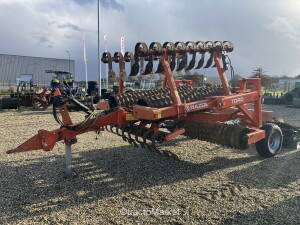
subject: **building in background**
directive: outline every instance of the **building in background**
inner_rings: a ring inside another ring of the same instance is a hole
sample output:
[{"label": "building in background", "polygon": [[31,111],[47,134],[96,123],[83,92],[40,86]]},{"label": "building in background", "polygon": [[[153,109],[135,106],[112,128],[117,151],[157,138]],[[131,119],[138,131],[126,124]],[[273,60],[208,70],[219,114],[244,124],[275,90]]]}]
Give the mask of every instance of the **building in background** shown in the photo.
[{"label": "building in background", "polygon": [[279,89],[282,89],[286,91],[289,91],[295,88],[296,87],[300,87],[300,79],[294,78],[287,78],[289,77],[283,79],[279,79],[279,81],[278,85]]},{"label": "building in background", "polygon": [[51,70],[70,71],[75,79],[75,62],[74,60],[49,58],[38,57],[24,56],[14,55],[0,54],[0,85],[5,86],[16,85],[20,81],[28,81],[32,79],[33,83],[39,86],[49,86],[52,79],[55,74],[51,74],[44,72],[47,70]]}]

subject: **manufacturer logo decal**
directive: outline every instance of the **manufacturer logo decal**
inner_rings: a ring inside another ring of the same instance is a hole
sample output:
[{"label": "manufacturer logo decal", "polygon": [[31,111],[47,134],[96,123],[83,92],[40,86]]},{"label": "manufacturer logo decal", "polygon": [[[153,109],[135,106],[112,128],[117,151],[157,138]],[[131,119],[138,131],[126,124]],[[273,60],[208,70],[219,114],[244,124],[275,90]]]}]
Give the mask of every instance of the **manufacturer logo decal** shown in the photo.
[{"label": "manufacturer logo decal", "polygon": [[235,104],[240,103],[244,101],[244,98],[242,97],[238,97],[240,98],[236,98],[231,100],[233,104]]},{"label": "manufacturer logo decal", "polygon": [[208,106],[208,104],[206,103],[201,103],[197,104],[188,106],[186,106],[186,112],[190,112],[192,110],[200,109]]}]

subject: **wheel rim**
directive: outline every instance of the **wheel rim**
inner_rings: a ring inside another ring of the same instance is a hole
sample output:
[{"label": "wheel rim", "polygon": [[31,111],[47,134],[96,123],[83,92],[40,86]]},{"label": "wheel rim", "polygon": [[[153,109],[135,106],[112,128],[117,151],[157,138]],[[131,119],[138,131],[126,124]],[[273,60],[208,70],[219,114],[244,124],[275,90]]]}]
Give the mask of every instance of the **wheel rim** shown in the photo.
[{"label": "wheel rim", "polygon": [[270,151],[272,151],[274,153],[278,151],[280,149],[281,139],[280,133],[275,131],[274,133],[273,131],[269,138],[268,143]]}]

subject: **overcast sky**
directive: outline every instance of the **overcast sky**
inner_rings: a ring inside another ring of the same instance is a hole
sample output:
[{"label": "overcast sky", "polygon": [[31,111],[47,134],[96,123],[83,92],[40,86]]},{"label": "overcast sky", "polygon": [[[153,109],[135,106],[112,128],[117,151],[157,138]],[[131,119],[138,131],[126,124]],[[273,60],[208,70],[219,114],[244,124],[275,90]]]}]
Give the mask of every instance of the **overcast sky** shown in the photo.
[{"label": "overcast sky", "polygon": [[[125,36],[125,51],[133,51],[136,43],[142,41],[149,44],[153,41],[158,41],[162,43],[166,41],[189,41],[228,40],[234,42],[235,50],[229,54],[236,73],[245,76],[249,76],[254,68],[261,67],[269,74],[279,76],[283,75],[294,76],[300,74],[300,0],[100,0],[100,37],[101,53],[104,49],[103,36],[108,34],[108,50],[113,53],[120,50],[120,37]],[[82,30],[86,32],[87,59],[89,80],[96,80],[98,71],[97,62],[97,0],[0,0],[0,23],[1,31],[0,54],[9,54],[67,59],[69,50],[72,59],[76,60],[76,80],[83,80],[85,75],[83,55]],[[198,72],[209,75],[218,74],[214,70],[199,69]]]}]

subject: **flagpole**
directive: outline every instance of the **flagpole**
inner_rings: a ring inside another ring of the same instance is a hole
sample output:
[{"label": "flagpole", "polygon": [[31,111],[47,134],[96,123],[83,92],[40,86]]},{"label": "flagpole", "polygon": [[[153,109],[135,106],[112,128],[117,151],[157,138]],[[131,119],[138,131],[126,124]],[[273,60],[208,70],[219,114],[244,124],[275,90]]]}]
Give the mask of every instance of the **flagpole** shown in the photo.
[{"label": "flagpole", "polygon": [[123,35],[120,39],[121,43],[121,52],[124,57],[125,54],[125,46],[124,37]]},{"label": "flagpole", "polygon": [[[125,47],[124,38],[123,35],[120,39],[120,41],[121,47],[120,45],[121,49],[121,53],[124,57],[125,53]],[[121,77],[119,74],[119,79],[121,79]],[[124,72],[126,72],[125,70]],[[125,82],[124,83],[125,85]]]},{"label": "flagpole", "polygon": [[85,86],[87,92],[88,86],[87,71],[87,65],[86,50],[86,42],[85,31],[83,31],[83,39],[84,55],[85,71],[85,77],[86,84]]},{"label": "flagpole", "polygon": [[[106,64],[106,88],[108,91],[108,64]],[[107,52],[108,51],[107,46],[107,34],[104,35],[105,48],[105,52]]]},{"label": "flagpole", "polygon": [[87,64],[85,64],[85,72],[86,86],[86,92],[88,88],[87,72]]},{"label": "flagpole", "polygon": [[97,1],[98,7],[98,71],[99,79],[99,83],[98,94],[100,98],[101,96],[101,69],[100,54],[100,3],[99,5],[100,0]]}]

